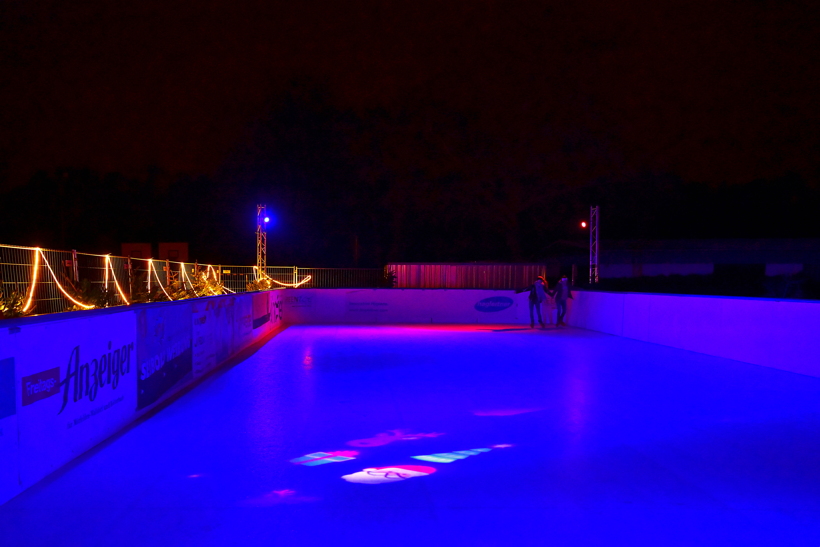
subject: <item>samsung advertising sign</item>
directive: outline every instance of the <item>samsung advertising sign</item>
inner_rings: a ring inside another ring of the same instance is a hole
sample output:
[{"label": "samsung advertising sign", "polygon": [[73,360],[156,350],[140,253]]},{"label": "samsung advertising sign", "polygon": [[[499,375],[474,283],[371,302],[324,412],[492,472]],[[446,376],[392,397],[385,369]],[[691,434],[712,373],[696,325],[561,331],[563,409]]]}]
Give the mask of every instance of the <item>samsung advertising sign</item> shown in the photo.
[{"label": "samsung advertising sign", "polygon": [[474,305],[476,311],[483,312],[496,312],[504,310],[511,307],[514,303],[513,299],[503,296],[495,296],[487,298],[481,300]]}]

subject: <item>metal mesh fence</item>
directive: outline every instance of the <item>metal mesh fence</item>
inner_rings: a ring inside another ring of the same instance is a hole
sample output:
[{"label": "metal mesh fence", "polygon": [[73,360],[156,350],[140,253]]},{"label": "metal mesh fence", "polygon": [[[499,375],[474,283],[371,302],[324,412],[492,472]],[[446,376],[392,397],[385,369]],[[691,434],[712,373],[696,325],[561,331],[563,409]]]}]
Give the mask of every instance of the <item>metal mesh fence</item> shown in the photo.
[{"label": "metal mesh fence", "polygon": [[300,282],[310,275],[309,280],[299,286],[306,288],[369,288],[390,287],[385,277],[385,271],[381,269],[354,268],[349,269],[335,268],[298,268],[298,278]]},{"label": "metal mesh fence", "polygon": [[[15,292],[24,298],[27,313],[34,314],[52,313],[86,308],[114,306],[149,300],[153,297],[163,298],[158,289],[169,299],[169,287],[193,289],[192,280],[202,276],[217,280],[228,294],[247,292],[250,284],[259,278],[254,266],[214,265],[102,255],[7,245],[0,245],[0,292],[5,299]],[[309,288],[373,288],[390,286],[382,269],[299,268],[294,266],[268,266],[265,273],[274,281],[273,289],[297,286]]]},{"label": "metal mesh fence", "polygon": [[256,279],[255,269],[251,266],[220,266],[221,281],[226,288],[236,293],[245,292],[248,284]]}]

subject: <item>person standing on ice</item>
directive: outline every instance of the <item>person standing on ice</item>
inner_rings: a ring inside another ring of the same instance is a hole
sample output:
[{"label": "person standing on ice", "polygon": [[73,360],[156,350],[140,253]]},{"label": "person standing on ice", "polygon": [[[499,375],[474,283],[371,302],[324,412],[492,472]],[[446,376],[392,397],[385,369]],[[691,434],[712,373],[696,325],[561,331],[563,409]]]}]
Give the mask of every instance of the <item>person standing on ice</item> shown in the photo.
[{"label": "person standing on ice", "polygon": [[556,326],[567,326],[563,320],[567,310],[567,300],[573,297],[566,276],[563,276],[556,286],[555,290],[550,292],[550,296],[554,296],[557,313],[557,321]]},{"label": "person standing on ice", "polygon": [[531,328],[534,328],[534,319],[533,308],[535,308],[538,317],[538,321],[542,328],[546,328],[541,312],[542,303],[547,300],[547,286],[546,281],[543,276],[539,276],[530,288],[528,300],[529,300],[529,308],[531,323]]}]

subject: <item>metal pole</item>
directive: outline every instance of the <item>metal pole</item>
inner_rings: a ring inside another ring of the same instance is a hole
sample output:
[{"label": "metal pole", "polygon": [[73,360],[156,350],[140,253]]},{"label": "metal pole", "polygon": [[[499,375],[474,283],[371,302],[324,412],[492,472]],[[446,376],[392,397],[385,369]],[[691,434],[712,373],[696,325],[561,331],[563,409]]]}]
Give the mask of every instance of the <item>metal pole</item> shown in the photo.
[{"label": "metal pole", "polygon": [[166,259],[165,263],[166,281],[166,287],[169,287],[171,283],[170,278],[171,273],[170,268],[170,263],[169,259]]},{"label": "metal pole", "polygon": [[266,206],[262,204],[257,204],[257,227],[256,232],[257,267],[260,278],[267,274],[266,267],[266,224],[265,220],[266,214]]},{"label": "metal pole", "polygon": [[592,206],[590,209],[590,253],[589,284],[595,284],[599,282],[599,221],[600,215],[599,206]]},{"label": "metal pole", "polygon": [[79,283],[79,273],[77,257],[77,252],[76,250],[72,250],[72,261],[73,273],[74,281],[78,283]]},{"label": "metal pole", "polygon": [[128,276],[129,294],[129,298],[133,299],[133,281],[132,266],[131,259],[129,256],[126,260],[126,268]]}]

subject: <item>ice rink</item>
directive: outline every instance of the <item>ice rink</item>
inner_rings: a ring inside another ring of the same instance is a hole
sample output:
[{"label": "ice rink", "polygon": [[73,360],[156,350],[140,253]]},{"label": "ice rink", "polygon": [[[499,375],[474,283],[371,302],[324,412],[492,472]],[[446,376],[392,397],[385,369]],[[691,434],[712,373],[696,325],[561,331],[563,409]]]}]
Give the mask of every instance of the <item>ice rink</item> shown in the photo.
[{"label": "ice rink", "polygon": [[676,545],[763,546],[820,545],[820,379],[573,328],[539,330],[510,326],[289,326],[248,358],[207,378],[191,391],[0,507],[0,546],[194,546],[255,545],[275,546],[402,545],[425,546],[551,546]]}]

